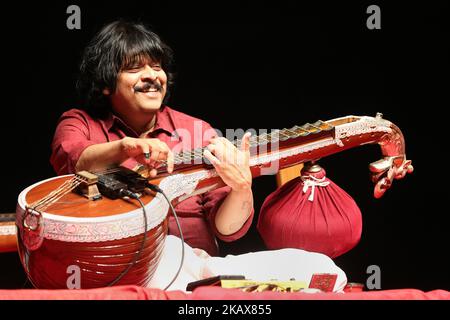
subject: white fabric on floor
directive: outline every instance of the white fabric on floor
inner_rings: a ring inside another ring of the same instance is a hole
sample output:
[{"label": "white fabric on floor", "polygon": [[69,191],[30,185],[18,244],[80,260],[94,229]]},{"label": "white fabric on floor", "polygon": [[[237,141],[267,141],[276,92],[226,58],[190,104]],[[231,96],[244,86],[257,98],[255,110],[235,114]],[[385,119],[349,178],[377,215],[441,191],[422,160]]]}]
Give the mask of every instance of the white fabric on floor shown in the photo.
[{"label": "white fabric on floor", "polygon": [[[309,284],[313,273],[326,273],[337,274],[337,279],[334,289],[335,293],[342,291],[347,282],[346,274],[327,256],[319,253],[308,252],[298,249],[286,249],[262,251],[238,255],[229,255],[225,257],[211,257],[204,251],[200,249],[194,249],[185,243],[185,258],[182,270],[176,280],[167,290],[186,290],[187,283],[218,275],[244,275],[246,279],[264,281],[275,279],[280,281],[294,279],[298,281],[303,281]],[[172,279],[178,269],[181,257],[181,243],[178,237],[167,235],[161,260],[153,277],[147,287],[164,289]]]}]

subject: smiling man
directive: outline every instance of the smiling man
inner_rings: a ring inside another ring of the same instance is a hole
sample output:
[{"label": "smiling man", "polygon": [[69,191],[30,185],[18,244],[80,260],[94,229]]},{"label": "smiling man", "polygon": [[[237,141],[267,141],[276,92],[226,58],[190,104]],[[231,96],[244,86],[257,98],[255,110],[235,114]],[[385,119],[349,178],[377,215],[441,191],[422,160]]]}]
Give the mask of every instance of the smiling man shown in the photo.
[{"label": "smiling man", "polygon": [[[183,151],[174,149],[181,146],[186,150],[191,146],[209,147],[203,154],[213,165],[227,186],[207,193],[186,199],[176,207],[185,239],[190,246],[203,249],[213,256],[218,253],[216,237],[226,241],[233,241],[243,236],[250,227],[253,214],[253,197],[251,189],[252,178],[249,166],[249,135],[245,135],[240,150],[223,138],[203,139],[214,129],[207,123],[166,106],[168,92],[173,79],[171,71],[172,50],[154,33],[141,24],[119,21],[107,25],[99,31],[85,49],[80,69],[78,87],[84,102],[82,108],[69,110],[61,116],[53,139],[51,162],[57,174],[72,173],[83,170],[97,170],[120,165],[132,168],[142,165],[149,166],[151,176],[157,175],[157,166],[160,161],[167,161],[169,173],[173,170],[173,152]],[[169,222],[169,234],[178,235],[175,220],[171,215]],[[201,134],[194,128],[202,127]]]}]

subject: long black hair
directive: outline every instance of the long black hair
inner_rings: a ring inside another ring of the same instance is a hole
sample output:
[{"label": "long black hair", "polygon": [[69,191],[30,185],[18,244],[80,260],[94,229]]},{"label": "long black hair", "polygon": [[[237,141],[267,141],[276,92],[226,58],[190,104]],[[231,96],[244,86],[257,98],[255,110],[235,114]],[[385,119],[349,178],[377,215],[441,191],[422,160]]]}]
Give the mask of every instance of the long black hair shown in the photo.
[{"label": "long black hair", "polygon": [[119,20],[106,25],[94,36],[85,49],[82,58],[77,86],[82,102],[82,108],[90,112],[93,116],[103,118],[107,116],[111,110],[111,108],[108,96],[103,94],[103,89],[108,88],[111,92],[115,92],[118,74],[121,70],[140,62],[145,59],[149,58],[154,61],[158,61],[167,75],[168,82],[166,95],[163,103],[166,102],[169,96],[169,89],[173,83],[174,74],[172,73],[173,53],[172,49],[161,40],[159,36],[150,30],[144,24]]}]

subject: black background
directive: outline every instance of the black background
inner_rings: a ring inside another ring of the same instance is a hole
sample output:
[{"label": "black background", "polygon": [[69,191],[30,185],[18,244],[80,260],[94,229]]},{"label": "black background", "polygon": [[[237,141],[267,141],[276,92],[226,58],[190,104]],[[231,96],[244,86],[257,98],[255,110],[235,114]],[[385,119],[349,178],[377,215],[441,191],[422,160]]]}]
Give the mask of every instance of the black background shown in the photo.
[{"label": "black background", "polygon": [[[353,114],[374,116],[378,111],[401,128],[405,137],[407,155],[413,162],[416,172],[395,183],[382,199],[373,199],[373,187],[368,174],[368,164],[380,158],[379,146],[365,146],[322,159],[321,164],[328,172],[328,176],[351,195],[360,206],[363,216],[362,240],[353,250],[335,260],[352,282],[366,282],[368,265],[378,265],[381,269],[381,289],[414,288],[423,290],[450,289],[449,237],[447,233],[449,219],[446,158],[448,124],[444,114],[450,105],[447,96],[449,86],[448,7],[444,2],[398,2],[394,5],[380,2],[298,4],[294,1],[265,5],[258,3],[187,4],[132,1],[109,2],[58,1],[29,4],[15,3],[2,9],[2,69],[1,114],[3,179],[0,212],[14,212],[18,193],[30,184],[54,175],[49,163],[50,145],[57,119],[67,109],[77,107],[74,86],[81,52],[87,42],[102,25],[118,18],[140,20],[148,24],[175,50],[177,80],[169,105],[184,112],[203,119],[224,132],[225,128],[261,129],[280,128]],[[0,254],[0,288],[21,287],[25,278],[16,254]],[[222,243],[222,255],[265,249],[254,226],[243,239],[229,244]],[[276,189],[275,176],[264,176],[253,181],[256,214],[266,196]],[[366,7],[375,3],[381,7],[381,30],[368,30]],[[77,4],[81,9],[81,30],[67,30],[67,6]]]}]

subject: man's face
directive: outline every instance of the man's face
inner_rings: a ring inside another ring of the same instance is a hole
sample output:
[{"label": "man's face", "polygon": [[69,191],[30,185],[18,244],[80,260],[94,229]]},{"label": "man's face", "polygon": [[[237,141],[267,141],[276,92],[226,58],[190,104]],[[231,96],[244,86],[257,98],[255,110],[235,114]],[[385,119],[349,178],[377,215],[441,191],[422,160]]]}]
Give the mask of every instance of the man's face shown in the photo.
[{"label": "man's face", "polygon": [[150,59],[146,59],[134,65],[125,68],[120,71],[117,78],[116,90],[111,95],[111,101],[113,110],[126,119],[140,116],[147,113],[152,114],[160,108],[166,93],[167,87],[167,76],[161,66],[161,64]]}]

